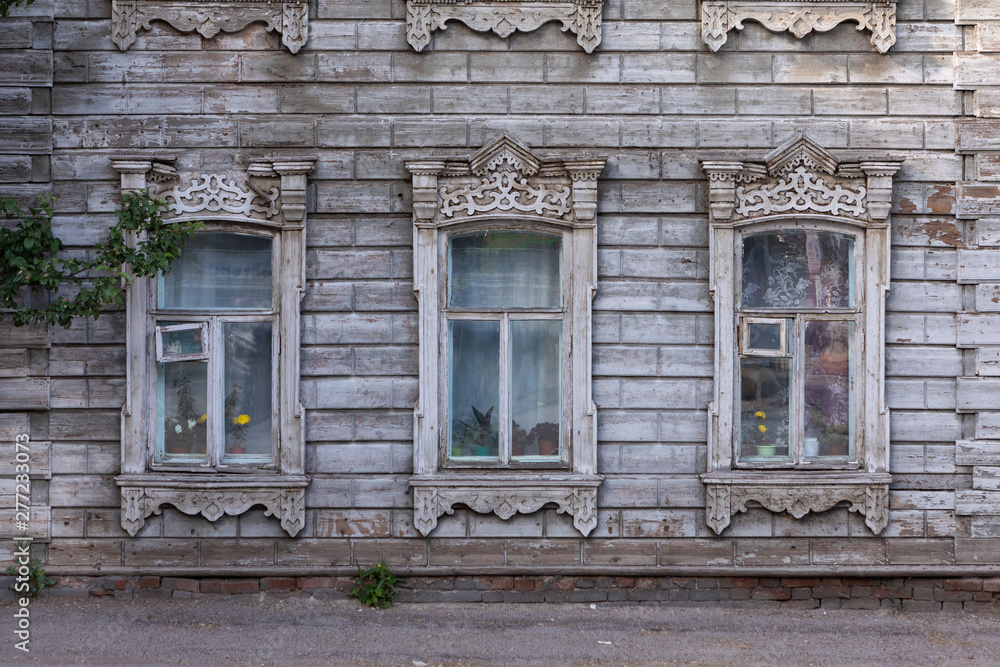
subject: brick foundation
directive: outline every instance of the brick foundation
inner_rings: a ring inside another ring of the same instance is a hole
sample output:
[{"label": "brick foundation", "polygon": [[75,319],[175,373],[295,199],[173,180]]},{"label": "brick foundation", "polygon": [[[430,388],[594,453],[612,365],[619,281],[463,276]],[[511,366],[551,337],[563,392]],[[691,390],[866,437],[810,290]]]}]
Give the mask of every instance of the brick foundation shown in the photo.
[{"label": "brick foundation", "polygon": [[[399,602],[459,602],[659,604],[674,606],[697,606],[848,609],[900,609],[904,611],[980,611],[1000,609],[1000,578],[960,578],[740,577],[650,577],[462,576],[458,577],[408,577],[399,581]],[[87,577],[63,576],[43,594],[51,597],[184,598],[210,594],[254,594],[264,592],[300,593],[321,597],[345,597],[354,584],[352,577],[187,578],[148,576],[119,576]],[[13,597],[8,589],[4,597]]]}]

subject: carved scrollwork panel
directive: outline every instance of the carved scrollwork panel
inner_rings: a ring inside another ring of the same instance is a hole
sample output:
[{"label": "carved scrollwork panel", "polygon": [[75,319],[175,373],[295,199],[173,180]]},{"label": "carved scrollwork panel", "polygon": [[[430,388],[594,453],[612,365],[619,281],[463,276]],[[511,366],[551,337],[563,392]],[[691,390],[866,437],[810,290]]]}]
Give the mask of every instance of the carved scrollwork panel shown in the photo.
[{"label": "carved scrollwork panel", "polygon": [[122,487],[122,526],[132,536],[136,535],[150,515],[160,515],[163,505],[171,505],[185,514],[200,515],[213,522],[225,515],[240,515],[255,505],[263,505],[266,516],[278,517],[284,530],[293,537],[304,527],[305,517],[304,488],[207,489],[201,490],[148,486],[147,487]]},{"label": "carved scrollwork panel", "polygon": [[595,486],[569,487],[520,485],[509,487],[478,488],[474,486],[430,486],[422,485],[414,488],[414,523],[422,535],[427,535],[436,527],[438,518],[445,514],[454,514],[454,505],[463,505],[478,513],[493,513],[505,521],[518,513],[527,514],[535,512],[550,503],[555,504],[557,513],[573,516],[575,527],[586,537],[597,525],[596,500],[596,490]]},{"label": "carved scrollwork panel", "polygon": [[214,174],[206,174],[192,180],[186,187],[178,185],[158,195],[167,203],[167,211],[176,215],[203,213],[220,213],[270,219],[279,213],[277,202],[279,195],[279,188],[273,187],[266,192],[248,183],[248,189],[242,188],[235,179],[226,175]]},{"label": "carved scrollwork panel", "polygon": [[826,32],[847,21],[856,21],[858,30],[868,30],[872,33],[871,42],[879,52],[884,53],[895,43],[896,1],[830,0],[704,0],[701,9],[702,31],[703,39],[712,51],[717,51],[727,40],[728,32],[734,29],[742,31],[744,21],[751,20],[759,23],[769,30],[776,32],[789,31],[799,39],[813,31]]},{"label": "carved scrollwork panel", "polygon": [[297,53],[307,40],[308,22],[308,3],[304,0],[280,0],[274,3],[263,0],[191,0],[184,2],[173,0],[112,0],[112,25],[113,39],[120,50],[127,50],[134,42],[139,29],[149,30],[153,21],[163,21],[182,32],[196,31],[206,38],[212,38],[221,31],[236,32],[255,22],[264,22],[268,32],[276,31],[282,34],[282,41],[292,53]]},{"label": "carved scrollwork panel", "polygon": [[578,43],[587,53],[591,53],[600,43],[603,0],[524,0],[520,2],[508,2],[504,0],[485,0],[478,2],[461,3],[444,0],[408,0],[406,26],[407,40],[416,51],[420,51],[429,44],[431,35],[435,30],[444,29],[447,21],[456,19],[476,31],[491,31],[504,38],[516,31],[526,32],[535,30],[547,22],[558,21],[562,24],[562,30],[576,34]]},{"label": "carved scrollwork panel", "polygon": [[570,202],[571,188],[566,186],[555,187],[542,183],[533,186],[526,177],[519,177],[515,171],[507,169],[489,175],[476,184],[450,189],[446,187],[440,187],[441,213],[448,218],[453,217],[455,213],[463,213],[467,215],[496,211],[500,212],[517,211],[539,215],[563,216],[571,210]]},{"label": "carved scrollwork panel", "polygon": [[800,212],[811,211],[841,216],[846,214],[858,218],[864,217],[866,210],[865,201],[866,189],[863,185],[854,189],[838,184],[829,184],[820,176],[813,173],[804,166],[800,166],[790,174],[773,185],[764,185],[754,188],[736,187],[735,191],[737,204],[736,212],[746,218],[755,213],[761,215],[793,211]]},{"label": "carved scrollwork panel", "polygon": [[708,525],[718,534],[728,526],[733,514],[747,511],[747,503],[755,502],[772,512],[786,512],[798,520],[810,513],[827,511],[842,502],[847,502],[849,511],[862,514],[869,528],[877,535],[884,529],[888,521],[888,484],[866,484],[782,485],[750,484],[738,483],[709,483],[706,490],[706,509]]}]

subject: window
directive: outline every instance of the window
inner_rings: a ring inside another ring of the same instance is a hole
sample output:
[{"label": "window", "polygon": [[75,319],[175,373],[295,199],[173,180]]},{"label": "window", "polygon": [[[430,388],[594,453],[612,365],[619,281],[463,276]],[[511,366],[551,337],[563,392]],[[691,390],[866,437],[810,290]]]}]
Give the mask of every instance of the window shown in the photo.
[{"label": "window", "polygon": [[889,214],[892,175],[900,168],[898,159],[841,163],[813,142],[801,136],[784,143],[761,163],[718,160],[702,162],[710,180],[711,278],[716,310],[716,389],[710,410],[709,471],[702,477],[707,486],[707,523],[718,533],[729,524],[732,513],[746,510],[746,502],[754,501],[773,511],[787,511],[797,518],[809,512],[826,510],[841,502],[864,515],[868,526],[877,535],[887,524],[888,466],[888,412],[884,402],[884,303],[888,284]]},{"label": "window", "polygon": [[259,182],[244,186],[236,176],[206,174],[180,185],[163,184],[177,177],[170,165],[150,160],[116,160],[113,165],[122,175],[123,190],[152,188],[153,195],[168,202],[167,220],[201,219],[206,227],[188,240],[180,257],[156,279],[137,280],[128,291],[128,389],[123,414],[124,455],[121,475],[115,479],[122,490],[122,526],[134,536],[151,514],[167,503],[188,514],[199,513],[213,521],[225,514],[239,514],[259,503],[293,537],[304,525],[304,491],[310,480],[304,475],[303,411],[298,398],[299,301],[304,286],[304,189],[312,159],[254,162],[246,176]]},{"label": "window", "polygon": [[195,462],[201,466],[219,469],[234,465],[271,466],[276,458],[272,407],[275,403],[272,352],[277,349],[274,339],[276,333],[272,273],[274,243],[271,237],[229,232],[204,231],[188,241],[180,258],[158,279],[151,325],[156,334],[156,464]]},{"label": "window", "polygon": [[596,491],[602,479],[596,472],[596,409],[591,398],[591,302],[596,286],[596,177],[603,167],[604,159],[543,161],[514,139],[502,135],[472,156],[464,167],[434,159],[407,163],[414,180],[415,278],[420,310],[420,395],[416,413],[414,475],[409,482],[414,491],[415,526],[426,536],[437,524],[438,517],[459,504],[507,518],[518,512],[533,512],[550,503],[574,517],[574,525],[586,536],[596,525]]},{"label": "window", "polygon": [[852,234],[801,228],[797,222],[777,230],[742,234],[739,311],[739,464],[746,466],[828,466],[840,462],[850,465],[856,450],[854,443],[860,415],[855,414],[858,395],[854,380],[857,362],[855,334],[863,314],[855,285],[855,238]]},{"label": "window", "polygon": [[446,312],[448,332],[448,422],[450,426],[448,459],[452,463],[515,465],[534,461],[559,462],[562,426],[561,370],[564,366],[562,339],[563,307],[561,271],[562,237],[557,234],[493,229],[449,235]]}]

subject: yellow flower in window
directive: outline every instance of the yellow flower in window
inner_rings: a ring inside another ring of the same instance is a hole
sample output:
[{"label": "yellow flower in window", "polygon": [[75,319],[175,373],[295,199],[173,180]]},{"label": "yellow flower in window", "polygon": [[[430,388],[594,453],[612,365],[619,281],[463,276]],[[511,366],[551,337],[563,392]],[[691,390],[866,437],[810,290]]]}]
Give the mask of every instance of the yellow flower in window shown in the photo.
[{"label": "yellow flower in window", "polygon": [[766,414],[762,411],[758,410],[758,411],[754,413],[754,416],[760,419],[764,419],[766,418]]},{"label": "yellow flower in window", "polygon": [[207,418],[207,414],[203,414],[203,415],[199,417],[196,421],[200,424],[206,422]]},{"label": "yellow flower in window", "polygon": [[757,426],[761,434],[766,433],[767,429],[763,424]]},{"label": "yellow flower in window", "polygon": [[244,426],[248,424],[250,420],[249,415],[245,414],[241,414],[233,420],[236,425]]}]

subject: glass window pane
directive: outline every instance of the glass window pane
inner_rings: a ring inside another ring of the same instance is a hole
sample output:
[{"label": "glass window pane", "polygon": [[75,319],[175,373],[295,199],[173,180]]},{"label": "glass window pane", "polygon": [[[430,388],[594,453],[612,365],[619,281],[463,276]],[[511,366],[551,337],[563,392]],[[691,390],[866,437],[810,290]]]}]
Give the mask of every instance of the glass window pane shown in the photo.
[{"label": "glass window pane", "polygon": [[498,458],[499,398],[499,321],[454,320],[449,322],[450,348],[449,410],[451,419],[450,440],[450,457],[485,457]]},{"label": "glass window pane", "polygon": [[198,361],[157,363],[157,455],[160,460],[202,460],[206,459],[208,410],[207,403],[207,363]]},{"label": "glass window pane", "polygon": [[272,425],[272,326],[270,322],[223,323],[223,342],[225,350],[224,367],[224,394],[225,458],[240,460],[252,459],[256,461],[271,458],[273,450]]},{"label": "glass window pane", "polygon": [[450,307],[489,308],[558,308],[561,304],[561,236],[513,231],[482,231],[453,235],[449,241],[449,271],[448,302]]},{"label": "glass window pane", "polygon": [[740,448],[739,457],[740,461],[789,461],[789,432],[790,360],[786,358],[740,358],[741,383]]},{"label": "glass window pane", "polygon": [[172,264],[168,272],[158,277],[158,307],[162,309],[267,309],[271,307],[272,286],[271,239],[252,235],[215,232],[202,232],[188,239],[179,258]]},{"label": "glass window pane", "polygon": [[853,402],[851,394],[854,323],[845,321],[811,321],[806,323],[805,336],[805,376],[804,380],[805,402],[805,432],[804,453],[807,458],[824,457],[846,457],[851,455],[851,445],[853,438],[851,411]]},{"label": "glass window pane", "polygon": [[515,460],[521,457],[558,456],[560,440],[560,355],[561,321],[511,321],[511,356],[512,456]]},{"label": "glass window pane", "polygon": [[741,303],[744,308],[817,308],[822,307],[843,308],[854,307],[854,238],[848,235],[829,232],[797,231],[778,231],[747,235],[743,240]]},{"label": "glass window pane", "polygon": [[757,350],[782,351],[781,340],[781,325],[776,323],[758,323],[754,322],[748,324],[747,328],[748,332],[748,348]]},{"label": "glass window pane", "polygon": [[203,359],[207,357],[207,323],[178,323],[170,325],[162,323],[157,327],[158,343],[161,353],[158,359],[162,361]]}]

